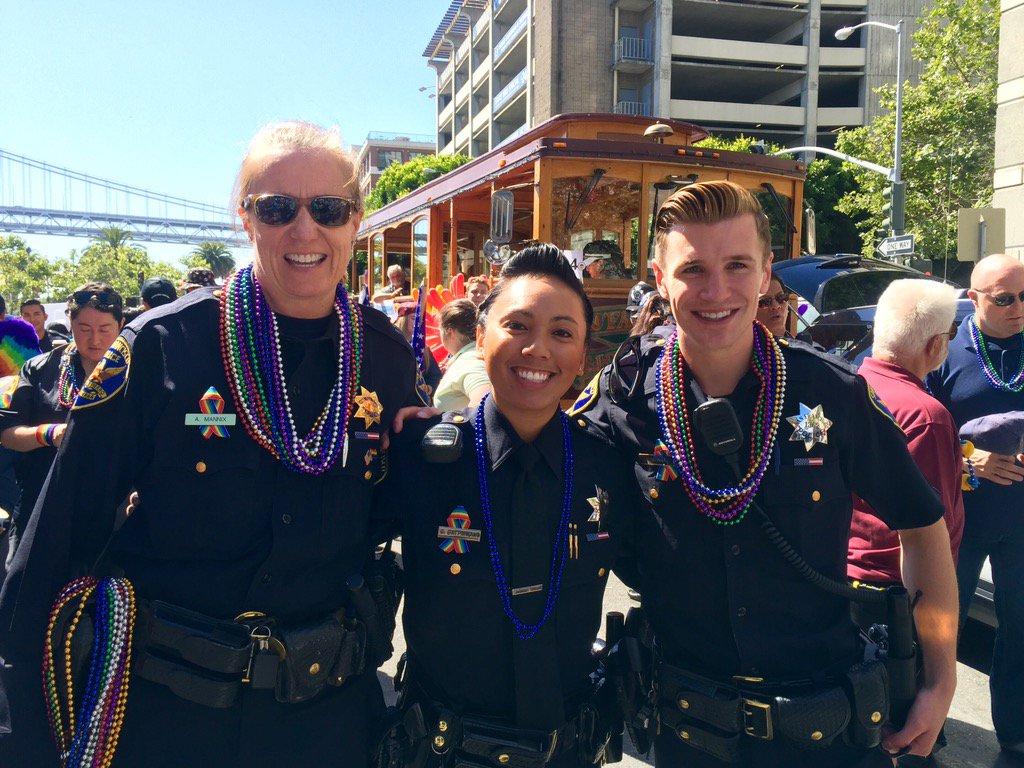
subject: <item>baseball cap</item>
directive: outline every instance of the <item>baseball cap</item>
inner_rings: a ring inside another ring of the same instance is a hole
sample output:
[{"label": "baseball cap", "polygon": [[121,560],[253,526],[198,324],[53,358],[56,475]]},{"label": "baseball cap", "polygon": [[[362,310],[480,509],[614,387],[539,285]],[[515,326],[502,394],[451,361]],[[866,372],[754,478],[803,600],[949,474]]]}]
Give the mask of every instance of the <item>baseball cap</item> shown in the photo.
[{"label": "baseball cap", "polygon": [[155,307],[170,303],[177,298],[177,293],[172,283],[165,278],[155,277],[147,280],[143,283],[140,292],[142,299],[151,307]]}]

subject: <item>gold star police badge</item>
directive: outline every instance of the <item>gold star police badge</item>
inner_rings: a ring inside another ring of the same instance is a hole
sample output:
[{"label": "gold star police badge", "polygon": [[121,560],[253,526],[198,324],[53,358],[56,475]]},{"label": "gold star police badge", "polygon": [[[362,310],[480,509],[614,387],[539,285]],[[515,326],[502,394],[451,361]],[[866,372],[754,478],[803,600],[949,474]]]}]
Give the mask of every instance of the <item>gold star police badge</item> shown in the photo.
[{"label": "gold star police badge", "polygon": [[357,409],[354,415],[355,418],[362,418],[365,423],[365,427],[368,428],[373,424],[377,424],[381,423],[381,416],[383,411],[383,407],[376,393],[368,390],[364,387],[360,387],[361,391],[359,395],[354,398]]}]

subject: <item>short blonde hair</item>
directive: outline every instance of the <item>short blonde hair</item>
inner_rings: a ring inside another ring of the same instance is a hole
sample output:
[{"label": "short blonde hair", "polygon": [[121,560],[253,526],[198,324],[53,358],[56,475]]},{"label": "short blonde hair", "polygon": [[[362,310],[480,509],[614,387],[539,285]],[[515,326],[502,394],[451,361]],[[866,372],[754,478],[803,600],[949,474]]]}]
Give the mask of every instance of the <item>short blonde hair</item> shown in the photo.
[{"label": "short blonde hair", "polygon": [[655,219],[655,259],[661,259],[664,248],[664,240],[672,229],[690,223],[713,224],[747,214],[753,215],[758,238],[763,246],[765,259],[771,254],[771,234],[769,221],[756,197],[745,188],[731,181],[717,180],[691,184],[676,191],[661,204]]},{"label": "short blonde hair", "polygon": [[236,177],[232,198],[232,209],[238,208],[249,193],[253,180],[266,166],[271,158],[287,152],[306,150],[322,150],[334,155],[342,169],[346,181],[339,193],[356,202],[356,210],[363,210],[363,202],[356,171],[354,155],[344,147],[340,132],[336,127],[328,129],[310,122],[294,120],[268,124],[261,128],[251,140]]}]

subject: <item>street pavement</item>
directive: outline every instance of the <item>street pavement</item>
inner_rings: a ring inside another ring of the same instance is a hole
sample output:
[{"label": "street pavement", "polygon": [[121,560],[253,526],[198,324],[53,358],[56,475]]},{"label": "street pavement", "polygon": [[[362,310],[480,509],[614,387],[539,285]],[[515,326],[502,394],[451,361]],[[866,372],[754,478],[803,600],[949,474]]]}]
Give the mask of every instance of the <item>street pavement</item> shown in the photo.
[{"label": "street pavement", "polygon": [[[941,768],[1020,768],[1020,764],[1000,756],[991,720],[987,670],[991,653],[992,631],[986,628],[975,625],[968,628],[961,646],[961,661],[958,665],[958,688],[945,729],[950,745],[938,753],[937,761]],[[624,585],[612,576],[605,596],[604,611],[618,611],[625,614],[634,603],[629,599]],[[394,703],[393,677],[398,659],[406,646],[400,623],[395,638],[396,654],[383,668],[380,675],[389,704]],[[653,765],[653,756],[645,758],[635,755],[626,739],[626,755],[620,765],[624,768],[637,768]]]}]

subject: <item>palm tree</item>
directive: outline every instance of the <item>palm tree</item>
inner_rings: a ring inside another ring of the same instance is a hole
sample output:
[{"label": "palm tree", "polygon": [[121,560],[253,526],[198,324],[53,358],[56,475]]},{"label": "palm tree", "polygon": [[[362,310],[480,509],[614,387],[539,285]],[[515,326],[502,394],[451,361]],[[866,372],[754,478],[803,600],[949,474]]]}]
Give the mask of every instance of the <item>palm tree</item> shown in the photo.
[{"label": "palm tree", "polygon": [[119,251],[133,237],[131,232],[116,226],[109,226],[100,229],[100,234],[91,238],[94,243],[107,246],[115,251]]},{"label": "palm tree", "polygon": [[217,279],[222,280],[232,273],[235,267],[235,260],[230,251],[224,243],[213,241],[206,241],[199,244],[190,254],[201,259],[207,263]]}]

